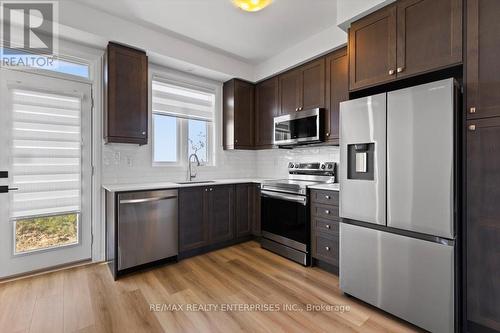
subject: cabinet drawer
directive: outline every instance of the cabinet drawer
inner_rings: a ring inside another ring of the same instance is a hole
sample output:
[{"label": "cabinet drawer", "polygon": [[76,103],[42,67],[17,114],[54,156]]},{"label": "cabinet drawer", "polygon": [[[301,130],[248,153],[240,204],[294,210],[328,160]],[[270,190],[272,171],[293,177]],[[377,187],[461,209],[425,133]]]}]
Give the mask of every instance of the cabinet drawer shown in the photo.
[{"label": "cabinet drawer", "polygon": [[338,221],[339,219],[339,207],[337,206],[321,205],[313,204],[311,207],[311,215],[314,217],[319,217],[327,219],[332,219]]},{"label": "cabinet drawer", "polygon": [[313,234],[312,247],[312,257],[327,262],[333,265],[338,266],[339,262],[339,235],[337,234],[330,236],[326,236],[322,233],[316,232]]},{"label": "cabinet drawer", "polygon": [[311,199],[313,203],[317,203],[322,204],[339,206],[339,193],[338,191],[318,190],[312,190],[311,193]]},{"label": "cabinet drawer", "polygon": [[337,234],[339,233],[339,222],[337,221],[327,220],[320,218],[316,217],[312,217],[312,223],[313,231],[322,232],[320,233]]}]

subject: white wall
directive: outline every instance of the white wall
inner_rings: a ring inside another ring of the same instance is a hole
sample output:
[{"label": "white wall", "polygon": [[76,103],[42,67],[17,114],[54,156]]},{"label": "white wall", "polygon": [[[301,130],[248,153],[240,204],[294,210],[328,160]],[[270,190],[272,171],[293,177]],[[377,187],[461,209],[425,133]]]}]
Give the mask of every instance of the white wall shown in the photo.
[{"label": "white wall", "polygon": [[306,61],[340,47],[344,45],[347,41],[347,34],[335,25],[301,42],[271,58],[259,64],[255,68],[255,81],[258,81],[295,66]]},{"label": "white wall", "polygon": [[108,41],[117,41],[147,50],[148,54],[157,63],[176,69],[186,71],[189,67],[198,75],[210,77],[222,81],[235,77],[251,80],[254,80],[254,66],[234,58],[193,44],[189,42],[131,22],[109,14],[72,1],[59,1],[59,32],[62,38],[104,49]]},{"label": "white wall", "polygon": [[346,32],[352,22],[387,5],[388,4],[393,2],[396,0],[337,0],[337,25]]}]

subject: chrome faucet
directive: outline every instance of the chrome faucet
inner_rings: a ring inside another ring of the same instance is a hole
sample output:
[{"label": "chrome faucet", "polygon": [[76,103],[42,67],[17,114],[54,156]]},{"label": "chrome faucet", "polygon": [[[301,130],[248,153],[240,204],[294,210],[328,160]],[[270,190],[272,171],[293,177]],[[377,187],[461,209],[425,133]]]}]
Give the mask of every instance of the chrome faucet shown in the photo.
[{"label": "chrome faucet", "polygon": [[192,170],[192,166],[191,162],[193,155],[195,159],[195,161],[197,164],[197,166],[200,166],[200,162],[198,156],[194,153],[190,155],[188,159],[188,180],[190,181],[197,176],[197,174],[196,172],[193,176]]}]

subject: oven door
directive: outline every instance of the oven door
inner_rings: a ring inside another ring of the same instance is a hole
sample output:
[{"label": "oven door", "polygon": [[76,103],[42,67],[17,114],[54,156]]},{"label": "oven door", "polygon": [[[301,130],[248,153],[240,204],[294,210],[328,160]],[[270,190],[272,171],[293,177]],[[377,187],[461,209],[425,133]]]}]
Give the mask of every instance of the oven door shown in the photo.
[{"label": "oven door", "polygon": [[264,237],[303,252],[309,252],[310,232],[308,202],[307,196],[261,190],[261,213],[262,233]]},{"label": "oven door", "polygon": [[274,118],[274,144],[280,146],[304,144],[318,142],[322,141],[323,125],[322,116],[325,110],[321,109],[313,109],[311,110],[301,111],[293,114],[289,114],[277,117]]}]

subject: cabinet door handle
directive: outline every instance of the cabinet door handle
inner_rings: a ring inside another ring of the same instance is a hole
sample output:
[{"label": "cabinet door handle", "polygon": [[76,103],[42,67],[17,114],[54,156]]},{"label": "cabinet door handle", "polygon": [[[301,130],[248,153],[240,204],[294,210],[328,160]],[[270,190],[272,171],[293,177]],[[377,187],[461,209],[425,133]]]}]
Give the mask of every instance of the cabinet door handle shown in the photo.
[{"label": "cabinet door handle", "polygon": [[325,249],[326,251],[330,251],[330,247],[326,246]]},{"label": "cabinet door handle", "polygon": [[330,199],[330,196],[329,195],[325,195],[325,199]]},{"label": "cabinet door handle", "polygon": [[330,211],[329,210],[325,210],[326,215],[327,214],[330,214]]},{"label": "cabinet door handle", "polygon": [[140,134],[145,135],[146,135],[146,132],[144,131]]},{"label": "cabinet door handle", "polygon": [[328,223],[326,226],[327,229],[330,229],[330,225]]},{"label": "cabinet door handle", "polygon": [[208,192],[208,188],[205,188],[205,192]]},{"label": "cabinet door handle", "polygon": [[213,191],[213,188],[208,189],[211,191]]},{"label": "cabinet door handle", "polygon": [[394,75],[395,73],[396,72],[392,69],[390,70],[389,71],[389,75]]},{"label": "cabinet door handle", "polygon": [[330,136],[330,133],[328,132],[327,131],[326,136]]},{"label": "cabinet door handle", "polygon": [[397,73],[399,73],[403,72],[405,68],[403,67],[398,67],[397,69]]},{"label": "cabinet door handle", "polygon": [[475,131],[476,129],[476,125],[469,125],[468,127],[469,131]]},{"label": "cabinet door handle", "polygon": [[296,108],[295,111],[298,111],[299,109],[300,108]]},{"label": "cabinet door handle", "polygon": [[471,107],[470,109],[470,113],[473,114],[477,113],[476,112],[476,107]]}]

